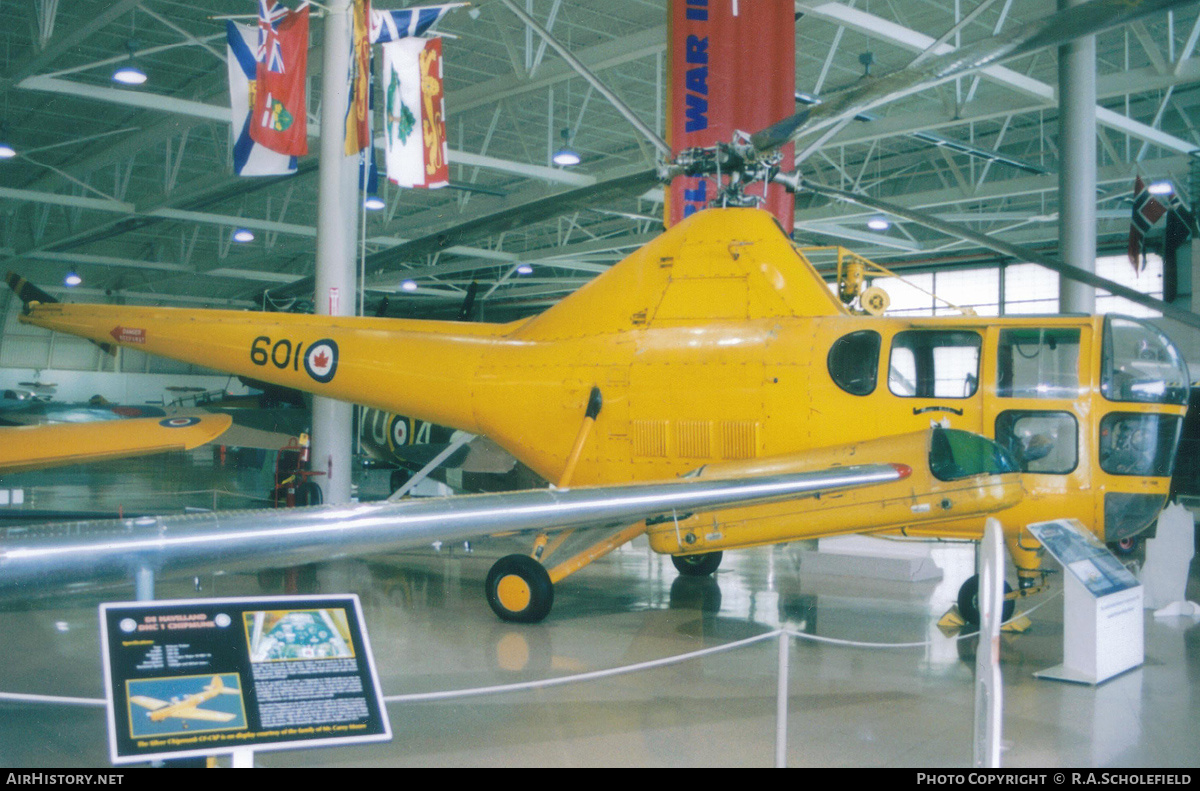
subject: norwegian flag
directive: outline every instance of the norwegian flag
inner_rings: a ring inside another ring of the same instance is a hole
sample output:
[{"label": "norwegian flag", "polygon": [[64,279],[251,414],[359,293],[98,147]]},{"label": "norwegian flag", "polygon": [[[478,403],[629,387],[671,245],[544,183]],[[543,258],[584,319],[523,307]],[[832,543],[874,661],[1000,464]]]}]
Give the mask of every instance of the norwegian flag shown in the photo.
[{"label": "norwegian flag", "polygon": [[278,33],[279,25],[290,13],[288,8],[272,0],[258,0],[258,44],[256,54],[257,61],[265,64],[269,72],[284,73],[285,67],[281,44]]},{"label": "norwegian flag", "polygon": [[1166,208],[1149,193],[1140,176],[1135,181],[1131,225],[1128,246],[1128,258],[1136,274],[1144,269],[1145,263],[1142,249],[1144,237],[1166,212]]}]

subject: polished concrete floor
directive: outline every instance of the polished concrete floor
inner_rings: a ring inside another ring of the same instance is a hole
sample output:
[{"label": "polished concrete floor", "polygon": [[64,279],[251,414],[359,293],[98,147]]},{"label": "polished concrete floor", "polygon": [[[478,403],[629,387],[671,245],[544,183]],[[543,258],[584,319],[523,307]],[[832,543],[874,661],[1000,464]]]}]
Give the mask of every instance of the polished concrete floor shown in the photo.
[{"label": "polished concrete floor", "polygon": [[[914,647],[842,645],[797,638],[790,643],[786,761],[791,766],[969,767],[972,761],[974,640],[956,640],[936,626],[975,563],[969,546],[947,544],[932,550],[943,579],[914,583],[804,573],[804,548],[794,545],[730,553],[713,581],[678,578],[668,558],[653,555],[642,541],[620,549],[557,586],[554,610],[542,625],[516,626],[498,622],[482,598],[482,582],[493,559],[524,547],[495,539],[473,545],[325,564],[301,579],[319,591],[359,594],[385,695],[479,688],[627,666],[742,640],[784,626],[799,633],[869,644],[922,643]],[[393,702],[388,708],[395,739],[386,744],[256,753],[255,764],[268,767],[327,766],[771,766],[775,760],[778,642],[772,638],[744,648],[637,673],[568,685],[432,702]],[[1033,673],[1062,662],[1061,578],[1054,578],[1051,592],[1022,605],[1040,604],[1028,633],[1002,637],[1004,700],[1002,763],[1009,767],[1192,767],[1200,765],[1200,625],[1189,619],[1156,620],[1145,614],[1146,664],[1096,687],[1034,679]],[[102,698],[97,609],[99,602],[133,598],[130,587],[5,605],[0,610],[0,691]],[[203,453],[160,460],[1,478],[0,487],[23,486],[40,505],[86,500],[89,508],[136,507],[214,498],[209,480],[231,492],[260,485],[250,472],[215,467]],[[103,708],[0,702],[0,767],[105,767],[108,763]],[[188,579],[158,581],[159,598],[276,594],[273,580],[235,573]],[[1200,601],[1200,562],[1193,563],[1187,596]]]}]

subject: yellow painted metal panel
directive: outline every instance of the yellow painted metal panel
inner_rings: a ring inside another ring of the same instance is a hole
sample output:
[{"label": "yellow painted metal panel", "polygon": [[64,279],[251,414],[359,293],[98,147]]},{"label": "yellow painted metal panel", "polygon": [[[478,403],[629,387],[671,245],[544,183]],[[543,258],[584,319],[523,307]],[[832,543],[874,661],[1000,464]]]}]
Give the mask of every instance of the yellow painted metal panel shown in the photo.
[{"label": "yellow painted metal panel", "polygon": [[146,418],[75,423],[53,423],[30,426],[0,427],[0,471],[9,472],[90,462],[170,451],[192,449],[215,439],[231,426],[232,418],[222,413],[198,417]]}]

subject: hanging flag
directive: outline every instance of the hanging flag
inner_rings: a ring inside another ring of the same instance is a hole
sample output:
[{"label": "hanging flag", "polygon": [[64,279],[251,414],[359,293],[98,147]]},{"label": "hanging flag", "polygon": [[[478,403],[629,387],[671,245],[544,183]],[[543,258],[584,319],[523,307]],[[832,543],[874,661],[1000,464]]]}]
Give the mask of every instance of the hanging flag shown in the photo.
[{"label": "hanging flag", "polygon": [[280,153],[297,156],[307,155],[306,77],[309,30],[309,10],[307,6],[293,12],[273,0],[259,0],[259,13],[256,75],[257,87],[250,135],[258,143]]},{"label": "hanging flag", "polygon": [[449,180],[445,126],[441,39],[404,38],[383,45],[383,77],[385,149],[387,177],[394,183],[407,187],[434,188],[446,186]]},{"label": "hanging flag", "polygon": [[350,94],[345,121],[345,155],[352,156],[371,144],[369,101],[369,87],[371,74],[367,19],[371,16],[369,0],[353,0],[352,39],[350,65]]},{"label": "hanging flag", "polygon": [[[378,181],[379,173],[376,160],[375,145],[371,144],[362,149],[359,153],[359,191],[368,195],[378,196],[379,192]],[[375,107],[375,86],[373,81],[369,81],[368,98],[368,115],[373,118]],[[370,74],[375,73],[375,62],[373,51],[370,56]]]},{"label": "hanging flag", "polygon": [[394,11],[379,11],[371,10],[369,16],[369,39],[371,43],[382,43],[399,40],[406,37],[424,36],[447,13],[457,7],[462,7],[465,3],[428,6]]},{"label": "hanging flag", "polygon": [[1170,303],[1178,297],[1178,252],[1181,246],[1192,237],[1195,219],[1177,194],[1173,194],[1168,204],[1163,253],[1164,275],[1164,288],[1163,299]]},{"label": "hanging flag", "polygon": [[227,20],[227,64],[231,103],[231,128],[234,172],[241,176],[271,176],[295,173],[297,169],[297,157],[278,153],[256,142],[250,134],[256,82],[255,30]]},{"label": "hanging flag", "polygon": [[1146,234],[1167,211],[1149,192],[1140,176],[1136,176],[1134,188],[1132,218],[1128,246],[1128,258],[1136,273],[1140,273],[1145,265],[1143,253],[1143,241]]}]

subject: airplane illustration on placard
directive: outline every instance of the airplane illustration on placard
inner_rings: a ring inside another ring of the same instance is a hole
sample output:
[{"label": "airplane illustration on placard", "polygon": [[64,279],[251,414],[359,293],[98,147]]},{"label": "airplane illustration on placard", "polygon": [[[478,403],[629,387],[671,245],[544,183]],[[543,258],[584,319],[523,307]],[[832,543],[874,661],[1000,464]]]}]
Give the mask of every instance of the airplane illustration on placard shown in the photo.
[{"label": "airplane illustration on placard", "polygon": [[173,718],[185,720],[197,720],[224,723],[230,722],[236,718],[237,714],[201,708],[203,704],[221,694],[240,695],[240,689],[225,686],[219,675],[214,675],[211,682],[205,685],[202,691],[167,701],[144,695],[134,695],[129,698],[129,702],[148,710],[146,714],[152,722],[161,722],[166,719]]}]

